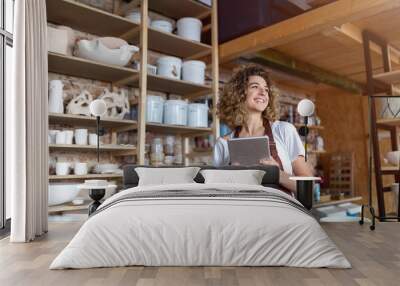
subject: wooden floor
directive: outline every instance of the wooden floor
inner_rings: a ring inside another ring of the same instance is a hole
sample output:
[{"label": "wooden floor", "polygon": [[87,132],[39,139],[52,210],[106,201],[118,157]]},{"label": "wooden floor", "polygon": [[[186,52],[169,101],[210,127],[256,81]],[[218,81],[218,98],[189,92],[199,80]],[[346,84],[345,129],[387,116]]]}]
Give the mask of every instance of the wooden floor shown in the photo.
[{"label": "wooden floor", "polygon": [[8,238],[0,241],[0,286],[35,285],[69,286],[82,285],[138,285],[143,286],[164,285],[168,286],[191,285],[225,285],[229,286],[240,285],[250,286],[273,285],[384,285],[400,285],[400,223],[379,223],[375,232],[369,231],[368,225],[360,226],[354,223],[347,223],[323,224],[324,228],[351,262],[354,268],[348,270],[332,269],[310,269],[279,267],[134,267],[91,269],[85,270],[48,270],[49,264],[68,242],[80,227],[80,223],[59,223],[50,223],[50,231],[46,236],[32,243],[26,244],[10,244]]}]

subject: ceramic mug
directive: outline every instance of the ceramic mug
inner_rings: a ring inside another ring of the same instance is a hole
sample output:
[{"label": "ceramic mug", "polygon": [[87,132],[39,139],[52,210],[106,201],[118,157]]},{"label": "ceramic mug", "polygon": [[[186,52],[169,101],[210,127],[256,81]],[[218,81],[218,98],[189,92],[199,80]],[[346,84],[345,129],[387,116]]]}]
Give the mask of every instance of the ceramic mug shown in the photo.
[{"label": "ceramic mug", "polygon": [[80,145],[87,145],[88,141],[88,130],[86,129],[76,129],[75,132],[75,144]]},{"label": "ceramic mug", "polygon": [[66,144],[66,133],[63,131],[58,131],[56,134],[56,142],[54,143],[59,144]]},{"label": "ceramic mug", "polygon": [[71,163],[67,162],[57,162],[56,165],[56,175],[63,176],[68,175],[70,170]]},{"label": "ceramic mug", "polygon": [[93,145],[97,146],[97,134],[93,133],[90,133],[89,136],[89,145]]},{"label": "ceramic mug", "polygon": [[88,172],[88,164],[85,162],[76,162],[74,166],[74,174],[77,175],[86,175]]},{"label": "ceramic mug", "polygon": [[62,132],[66,133],[65,134],[66,139],[65,140],[65,144],[73,144],[74,131],[72,130],[66,130]]},{"label": "ceramic mug", "polygon": [[48,138],[49,140],[49,144],[55,144],[56,142],[56,136],[59,131],[60,130],[49,130],[48,137],[50,138]]}]

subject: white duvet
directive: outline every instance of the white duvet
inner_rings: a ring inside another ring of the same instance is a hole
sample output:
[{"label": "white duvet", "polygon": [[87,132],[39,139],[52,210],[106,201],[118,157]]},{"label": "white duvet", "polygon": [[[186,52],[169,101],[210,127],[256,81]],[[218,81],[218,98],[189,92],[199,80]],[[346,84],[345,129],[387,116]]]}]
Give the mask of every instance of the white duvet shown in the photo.
[{"label": "white duvet", "polygon": [[207,197],[157,198],[123,201],[113,204],[116,200],[133,192],[177,190],[192,190],[205,191],[209,189],[221,191],[260,190],[281,196],[294,202],[298,201],[278,190],[261,186],[230,184],[194,184],[136,187],[121,192],[105,201],[100,207],[101,211],[87,220],[72,240],[51,264],[49,269],[105,267],[136,265],[155,266],[280,266],[350,268],[350,264],[341,252],[330,239],[314,218],[295,207],[273,200],[269,201],[260,198],[241,198],[229,197],[219,198]]}]

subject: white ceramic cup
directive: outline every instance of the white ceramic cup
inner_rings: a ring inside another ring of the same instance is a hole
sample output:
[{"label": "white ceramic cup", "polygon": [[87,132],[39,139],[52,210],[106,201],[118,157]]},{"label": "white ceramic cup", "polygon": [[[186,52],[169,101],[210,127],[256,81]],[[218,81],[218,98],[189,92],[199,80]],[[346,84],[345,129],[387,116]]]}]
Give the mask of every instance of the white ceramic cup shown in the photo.
[{"label": "white ceramic cup", "polygon": [[62,131],[65,132],[65,144],[73,144],[74,131],[72,130],[66,130]]},{"label": "white ceramic cup", "polygon": [[95,133],[90,133],[89,136],[89,145],[93,145],[97,146],[97,134]]},{"label": "white ceramic cup", "polygon": [[62,176],[68,175],[70,170],[71,163],[67,162],[57,162],[56,165],[56,174]]},{"label": "white ceramic cup", "polygon": [[74,166],[74,174],[77,175],[86,175],[88,172],[88,164],[85,162],[76,162]]},{"label": "white ceramic cup", "polygon": [[56,136],[59,131],[60,130],[49,130],[49,144],[55,144],[56,142]]},{"label": "white ceramic cup", "polygon": [[59,144],[66,144],[66,133],[64,131],[60,131],[56,133],[56,142],[54,143]]},{"label": "white ceramic cup", "polygon": [[75,132],[75,143],[78,145],[87,145],[88,141],[88,130],[86,129],[76,129]]}]

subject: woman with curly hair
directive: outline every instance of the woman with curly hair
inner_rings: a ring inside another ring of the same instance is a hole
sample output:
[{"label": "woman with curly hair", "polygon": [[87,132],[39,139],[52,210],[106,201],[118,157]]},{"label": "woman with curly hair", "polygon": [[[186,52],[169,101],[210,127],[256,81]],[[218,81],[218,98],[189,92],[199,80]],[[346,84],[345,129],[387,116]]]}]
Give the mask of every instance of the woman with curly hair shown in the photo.
[{"label": "woman with curly hair", "polygon": [[267,135],[269,139],[271,158],[270,160],[261,160],[259,164],[270,165],[277,165],[280,169],[280,184],[285,188],[293,192],[297,190],[294,182],[288,179],[290,175],[300,176],[313,176],[312,171],[309,165],[305,161],[304,157],[305,153],[304,147],[295,127],[291,124],[287,122],[279,121],[276,107],[277,95],[274,91],[268,73],[262,67],[254,65],[247,65],[241,67],[235,71],[231,79],[225,86],[218,104],[218,114],[222,122],[228,125],[233,132],[225,136],[218,139],[215,144],[213,157],[215,166],[230,165],[230,159],[227,141],[232,138],[255,137]]}]

